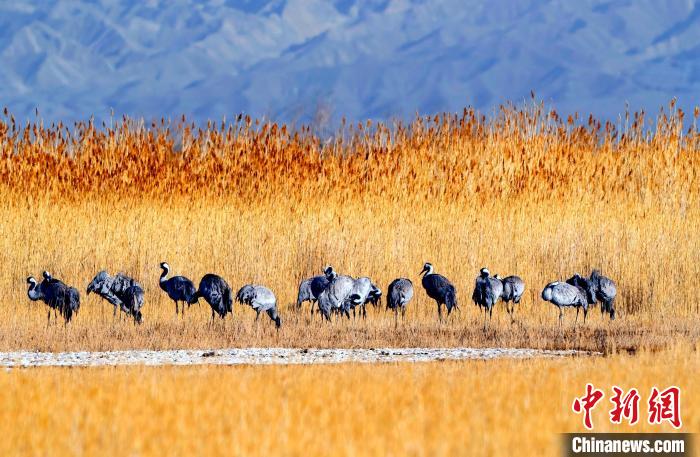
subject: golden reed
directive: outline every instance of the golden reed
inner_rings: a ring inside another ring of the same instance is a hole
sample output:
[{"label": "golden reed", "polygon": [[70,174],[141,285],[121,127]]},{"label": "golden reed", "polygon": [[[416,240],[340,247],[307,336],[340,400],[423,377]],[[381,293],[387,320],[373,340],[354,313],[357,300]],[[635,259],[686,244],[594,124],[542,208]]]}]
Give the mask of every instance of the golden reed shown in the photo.
[{"label": "golden reed", "polygon": [[[0,238],[0,316],[1,348],[63,349],[259,345],[318,346],[438,345],[498,345],[549,347],[578,347],[605,350],[663,345],[680,337],[695,340],[700,332],[697,295],[685,279],[700,275],[699,146],[696,109],[691,120],[673,104],[650,122],[643,113],[627,114],[614,122],[560,116],[534,101],[526,107],[503,106],[489,119],[473,110],[415,119],[412,123],[344,123],[335,135],[321,138],[309,127],[296,128],[245,118],[198,127],[182,119],[149,123],[125,118],[113,125],[20,123],[7,111],[0,119]],[[352,276],[369,275],[384,289],[394,277],[409,276],[417,288],[404,325],[394,326],[393,317],[376,309],[365,322],[311,323],[306,305],[303,312],[294,312],[298,281],[315,274],[327,263]],[[251,281],[269,285],[277,295],[284,322],[279,336],[264,323],[252,325],[252,311],[238,310],[230,327],[208,326],[208,306],[195,307],[185,320],[174,319],[174,306],[157,287],[160,261],[197,282],[207,271],[223,275],[234,288]],[[98,270],[127,271],[147,288],[142,328],[111,319],[111,306],[83,293],[81,313],[67,329],[57,325],[47,328],[44,305],[27,302],[25,277],[46,270],[82,290]],[[585,326],[573,327],[573,314],[567,313],[563,334],[557,327],[557,311],[538,296],[545,283],[599,268],[618,283],[620,319],[610,324],[595,309]],[[482,317],[469,300],[474,279],[483,265],[495,273],[521,275],[528,287],[513,326],[498,306],[491,326],[484,330]],[[456,284],[461,311],[444,325],[437,325],[435,304],[424,296],[417,273],[427,260]]]}]

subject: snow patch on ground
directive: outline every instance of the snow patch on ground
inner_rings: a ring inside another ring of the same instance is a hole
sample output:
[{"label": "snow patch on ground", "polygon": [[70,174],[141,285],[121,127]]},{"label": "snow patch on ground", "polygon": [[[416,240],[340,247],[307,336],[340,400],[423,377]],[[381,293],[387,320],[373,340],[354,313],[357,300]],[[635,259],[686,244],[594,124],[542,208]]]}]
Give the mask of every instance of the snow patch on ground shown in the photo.
[{"label": "snow patch on ground", "polygon": [[82,351],[53,353],[24,351],[0,353],[0,366],[9,368],[16,367],[88,367],[134,365],[160,366],[177,365],[269,365],[359,363],[412,362],[426,362],[448,360],[474,360],[548,358],[601,355],[593,352],[570,350],[547,350],[520,348],[395,348],[373,349],[306,349],[284,348],[237,348],[233,349],[201,350],[140,350],[97,352]]}]

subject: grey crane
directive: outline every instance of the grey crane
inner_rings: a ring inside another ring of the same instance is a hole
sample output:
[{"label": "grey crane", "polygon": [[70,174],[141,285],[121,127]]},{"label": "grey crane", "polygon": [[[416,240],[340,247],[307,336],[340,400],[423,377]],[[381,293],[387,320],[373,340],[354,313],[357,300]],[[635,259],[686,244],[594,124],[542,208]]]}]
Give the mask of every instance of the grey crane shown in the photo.
[{"label": "grey crane", "polygon": [[29,285],[28,296],[32,301],[42,300],[49,306],[48,317],[50,323],[50,317],[51,309],[54,309],[54,316],[58,312],[63,316],[66,323],[70,322],[74,314],[78,312],[80,305],[80,298],[79,293],[76,289],[53,277],[47,271],[43,271],[43,281],[38,285],[35,278],[31,276],[26,279]]},{"label": "grey crane", "polygon": [[354,280],[352,289],[343,303],[343,311],[347,313],[350,308],[353,312],[353,317],[355,317],[355,308],[359,306],[363,319],[366,318],[366,305],[373,300],[378,300],[381,296],[381,290],[376,285],[372,283],[371,279],[367,277],[361,277]]},{"label": "grey crane", "polygon": [[473,301],[482,309],[483,309],[485,314],[488,313],[490,319],[492,315],[493,308],[498,300],[500,299],[503,293],[503,284],[501,280],[490,276],[490,272],[487,268],[483,268],[480,270],[480,274],[475,281],[475,285],[472,297]]},{"label": "grey crane", "polygon": [[310,311],[312,316],[314,311],[314,306],[317,301],[320,294],[328,285],[330,281],[334,276],[336,274],[331,266],[326,266],[323,271],[323,275],[316,276],[305,280],[300,283],[299,288],[297,302],[297,309],[301,308],[302,303],[306,301],[312,302],[311,303]]},{"label": "grey crane", "polygon": [[275,324],[276,328],[279,329],[281,325],[281,319],[278,314],[276,304],[277,302],[274,293],[266,287],[259,285],[249,284],[244,286],[237,292],[236,299],[239,303],[246,304],[252,307],[256,312],[256,322],[259,318],[260,313],[264,311]]},{"label": "grey crane", "polygon": [[111,276],[106,270],[99,271],[87,287],[87,294],[95,293],[110,303],[114,306],[114,317],[118,308],[126,314],[133,317],[135,323],[140,324],[142,321],[142,308],[144,305],[144,291],[142,286],[132,278],[122,273]]},{"label": "grey crane", "polygon": [[44,280],[42,284],[45,282],[51,285],[49,288],[52,291],[47,295],[53,295],[58,304],[59,310],[62,313],[66,323],[71,321],[73,315],[78,313],[80,306],[80,296],[78,291],[76,288],[69,286],[62,281],[53,277],[48,271],[44,271],[43,274]]},{"label": "grey crane", "polygon": [[615,320],[616,313],[614,305],[614,298],[615,300],[617,290],[614,281],[600,274],[599,270],[594,269],[589,277],[595,292],[595,296],[601,303],[601,314],[607,312],[609,315],[611,320]]},{"label": "grey crane", "polygon": [[438,314],[439,320],[442,320],[442,305],[446,305],[448,317],[453,309],[459,309],[456,296],[456,289],[448,279],[441,275],[434,273],[434,269],[432,263],[425,263],[423,269],[419,274],[424,274],[422,280],[422,284],[428,296],[436,301],[438,310]]},{"label": "grey crane", "polygon": [[217,313],[223,320],[228,313],[233,313],[233,295],[232,290],[226,281],[220,276],[213,274],[207,274],[201,279],[197,293],[197,297],[202,297],[212,307],[212,323]]},{"label": "grey crane", "polygon": [[601,301],[601,315],[609,313],[611,320],[615,319],[614,299],[616,295],[616,287],[613,281],[606,277],[602,276],[598,270],[593,270],[589,278],[583,277],[577,273],[565,281],[569,284],[581,287],[585,290],[591,288],[593,292],[588,295],[588,304],[591,306],[595,305],[597,301]]},{"label": "grey crane", "polygon": [[330,314],[334,311],[343,312],[349,319],[349,314],[345,308],[345,303],[353,288],[354,284],[354,280],[351,276],[334,274],[327,287],[321,293],[318,298],[318,307],[323,317],[330,322]]},{"label": "grey crane", "polygon": [[174,276],[170,278],[166,278],[171,268],[167,262],[161,262],[160,266],[163,271],[160,277],[159,284],[162,290],[166,292],[171,299],[175,302],[176,310],[176,316],[178,313],[178,304],[181,300],[183,303],[181,312],[184,317],[185,304],[189,306],[198,302],[197,289],[192,281],[183,276]]},{"label": "grey crane", "polygon": [[380,304],[383,293],[381,289],[374,283],[372,283],[370,292],[364,305],[368,303],[372,304],[376,308]]},{"label": "grey crane", "polygon": [[405,319],[406,304],[412,299],[414,293],[413,284],[410,279],[404,278],[397,278],[389,284],[387,294],[387,309],[393,309],[395,316],[395,320],[397,319],[399,308],[401,311],[402,319]]},{"label": "grey crane", "polygon": [[584,311],[584,322],[585,324],[589,305],[589,301],[593,293],[592,287],[588,285],[584,287],[563,282],[556,281],[546,285],[542,292],[542,299],[553,304],[559,308],[559,324],[562,325],[563,315],[563,307],[573,307],[577,308],[576,323],[581,307]]},{"label": "grey crane", "polygon": [[515,304],[519,303],[525,290],[525,283],[519,276],[508,276],[501,279],[497,274],[493,277],[502,281],[503,289],[501,298],[506,304],[507,311],[511,317],[511,322],[514,322],[514,314]]}]

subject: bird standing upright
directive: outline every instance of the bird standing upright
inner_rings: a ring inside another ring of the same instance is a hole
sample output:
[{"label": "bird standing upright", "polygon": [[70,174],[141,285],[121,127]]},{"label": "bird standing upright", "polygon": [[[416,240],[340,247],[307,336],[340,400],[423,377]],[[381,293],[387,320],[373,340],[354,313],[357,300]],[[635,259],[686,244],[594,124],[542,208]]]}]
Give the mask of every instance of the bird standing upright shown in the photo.
[{"label": "bird standing upright", "polygon": [[456,296],[456,290],[452,283],[445,277],[439,274],[435,273],[432,263],[425,263],[423,269],[419,274],[425,273],[422,279],[422,284],[428,296],[436,301],[437,305],[439,320],[442,320],[442,305],[446,305],[448,317],[454,309],[459,309]]},{"label": "bird standing upright", "polygon": [[197,290],[192,281],[183,276],[174,276],[170,278],[166,278],[170,270],[170,266],[165,262],[161,262],[160,266],[163,271],[160,277],[159,284],[162,290],[164,290],[175,303],[176,309],[176,316],[178,313],[178,304],[181,300],[183,303],[181,310],[182,315],[184,316],[185,304],[189,306],[198,302]]}]

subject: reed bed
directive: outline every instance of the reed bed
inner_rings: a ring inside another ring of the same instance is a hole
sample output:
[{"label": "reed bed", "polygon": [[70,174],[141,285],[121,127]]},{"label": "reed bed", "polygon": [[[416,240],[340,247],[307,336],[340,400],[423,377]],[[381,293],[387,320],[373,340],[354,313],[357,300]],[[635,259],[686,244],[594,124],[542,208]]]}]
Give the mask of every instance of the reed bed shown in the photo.
[{"label": "reed bed", "polygon": [[[331,138],[319,138],[308,128],[297,129],[242,117],[197,128],[185,119],[147,123],[126,119],[97,127],[93,122],[46,126],[40,121],[19,124],[8,112],[0,121],[0,349],[98,349],[250,346],[254,345],[343,347],[489,345],[582,348],[613,352],[619,349],[659,348],[679,339],[695,342],[700,332],[697,294],[687,281],[700,273],[700,237],[695,229],[700,222],[697,109],[692,120],[672,105],[651,121],[642,113],[628,114],[614,124],[573,116],[565,119],[534,102],[523,109],[505,105],[490,119],[468,109],[458,115],[423,116],[408,125],[374,123],[346,124]],[[417,292],[404,322],[395,323],[391,314],[372,309],[366,321],[339,321],[327,326],[295,309],[297,284],[304,278],[318,273],[328,263],[342,273],[371,276],[385,292],[389,281],[402,275],[413,280]],[[80,313],[71,325],[46,324],[46,306],[27,301],[25,278],[46,269],[82,291],[98,270],[125,271],[143,283],[147,292],[143,326],[113,319],[111,305],[83,293]],[[266,284],[277,294],[284,324],[276,333],[265,316],[255,325],[251,309],[235,308],[233,319],[211,325],[207,303],[189,309],[184,320],[174,316],[174,305],[157,286],[160,261],[168,261],[174,271],[196,280],[209,271],[222,275],[235,288],[249,282]],[[538,296],[545,283],[598,268],[617,282],[619,319],[609,323],[595,309],[586,324],[573,327],[573,313],[567,313],[564,329],[557,328],[557,310]],[[499,304],[488,328],[470,300],[474,279],[482,265],[501,275],[518,274],[527,282],[527,293],[512,326]],[[423,293],[417,273],[427,260],[456,284],[461,311],[439,325],[435,305]]]}]

